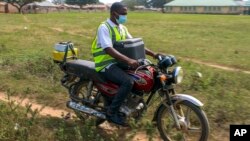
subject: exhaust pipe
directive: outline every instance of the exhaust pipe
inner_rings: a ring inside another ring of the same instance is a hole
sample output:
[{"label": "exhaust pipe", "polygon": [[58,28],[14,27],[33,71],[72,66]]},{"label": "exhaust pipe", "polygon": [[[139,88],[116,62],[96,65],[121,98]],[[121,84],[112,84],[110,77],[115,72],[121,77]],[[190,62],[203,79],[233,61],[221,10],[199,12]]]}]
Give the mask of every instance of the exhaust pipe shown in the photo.
[{"label": "exhaust pipe", "polygon": [[68,101],[67,103],[67,107],[72,109],[75,110],[85,113],[90,115],[95,116],[99,118],[106,119],[106,115],[96,110],[89,107],[87,107],[83,105],[81,105],[77,103],[72,101]]}]

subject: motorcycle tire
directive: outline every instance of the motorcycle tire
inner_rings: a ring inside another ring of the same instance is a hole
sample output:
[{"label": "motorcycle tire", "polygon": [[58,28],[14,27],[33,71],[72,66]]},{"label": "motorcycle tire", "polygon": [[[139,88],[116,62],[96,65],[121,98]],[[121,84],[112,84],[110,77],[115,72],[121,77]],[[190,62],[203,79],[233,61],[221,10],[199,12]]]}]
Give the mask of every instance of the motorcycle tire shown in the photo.
[{"label": "motorcycle tire", "polygon": [[[157,127],[163,140],[166,141],[207,141],[209,133],[209,125],[208,120],[205,113],[204,112],[201,108],[188,101],[180,101],[182,102],[174,103],[174,108],[181,125],[181,129],[178,130],[175,123],[169,106],[165,104],[164,105],[162,104],[159,109],[157,113]],[[180,116],[183,115],[185,116]]]}]

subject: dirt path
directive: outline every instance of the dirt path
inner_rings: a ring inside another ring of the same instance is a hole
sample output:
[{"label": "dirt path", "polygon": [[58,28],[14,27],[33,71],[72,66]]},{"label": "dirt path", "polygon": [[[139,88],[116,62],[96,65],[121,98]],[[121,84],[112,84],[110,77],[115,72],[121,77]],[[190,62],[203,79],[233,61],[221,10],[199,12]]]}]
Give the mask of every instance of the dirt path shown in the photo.
[{"label": "dirt path", "polygon": [[207,66],[215,68],[224,70],[229,71],[240,72],[248,74],[250,74],[250,71],[236,68],[229,67],[217,64],[206,62],[201,61],[196,59],[186,58],[178,57],[186,61],[191,61],[191,62]]},{"label": "dirt path", "polygon": [[[6,94],[2,92],[0,92],[0,101],[3,101],[8,102],[9,100],[13,101],[21,106],[25,107],[27,103],[28,104],[32,104],[31,110],[39,109],[37,110],[42,109],[40,113],[38,113],[42,116],[48,116],[60,118],[64,118],[65,115],[70,112],[64,110],[52,108],[53,107],[45,107],[42,105],[38,104],[34,101],[32,101],[26,98],[22,99],[18,97],[10,97],[10,99],[8,99]],[[113,134],[114,132],[116,133],[120,132],[119,135],[122,138],[124,138],[129,135],[132,134],[129,130],[125,129],[120,129],[113,125],[106,122],[104,124],[100,125],[101,126],[97,129],[100,131],[99,133],[104,136],[109,136]],[[228,141],[229,139],[228,134],[226,131],[218,129],[219,130],[217,134],[216,132],[216,135],[212,134],[210,134],[210,140],[213,141]],[[141,131],[137,132],[138,133],[133,134],[133,139],[130,141],[149,141],[149,139],[146,133]],[[154,138],[153,141],[161,141],[161,138],[158,136]],[[74,115],[72,112],[71,115]]]},{"label": "dirt path", "polygon": [[67,111],[59,109],[57,109],[50,107],[45,107],[42,105],[37,104],[33,101],[30,100],[26,98],[23,99],[18,97],[10,97],[10,99],[8,99],[7,95],[1,92],[0,93],[0,101],[4,101],[6,102],[10,101],[14,101],[15,103],[20,105],[20,106],[24,107],[28,104],[32,104],[32,105],[31,109],[33,110],[38,109],[38,110],[42,109],[40,113],[39,114],[43,116],[59,117],[60,119],[64,114],[68,113]]},{"label": "dirt path", "polygon": [[[2,92],[0,92],[0,101],[6,101],[4,102],[12,101],[16,103],[14,104],[18,104],[23,107],[24,107],[28,104],[32,104],[31,110],[39,109],[38,110],[43,109],[38,113],[42,116],[48,116],[62,118],[70,112],[64,110],[52,108],[53,107],[45,107],[42,105],[38,104],[34,101],[32,101],[26,98],[12,97],[8,98],[6,94]],[[117,128],[116,128],[110,124],[106,122],[100,126],[100,132],[107,135],[110,134],[111,136],[113,132],[117,132],[117,130],[121,130]],[[147,141],[149,140],[145,132],[137,132],[134,136],[132,140],[133,141]],[[162,140],[158,137],[154,139],[152,140],[154,141],[160,141]],[[128,133],[129,135],[129,131],[126,131],[126,132],[124,135]],[[75,114],[71,113],[69,114],[73,115]],[[124,132],[125,130],[122,129]]]}]

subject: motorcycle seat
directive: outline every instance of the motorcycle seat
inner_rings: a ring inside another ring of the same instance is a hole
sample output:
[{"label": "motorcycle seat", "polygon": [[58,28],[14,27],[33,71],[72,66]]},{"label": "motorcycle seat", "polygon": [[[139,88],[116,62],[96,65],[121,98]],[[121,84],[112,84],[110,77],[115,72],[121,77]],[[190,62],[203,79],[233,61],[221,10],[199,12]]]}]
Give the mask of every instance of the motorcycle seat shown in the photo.
[{"label": "motorcycle seat", "polygon": [[105,82],[105,81],[104,77],[100,75],[100,74],[96,72],[95,67],[95,63],[91,61],[76,59],[78,60],[74,60],[66,62],[65,67],[67,72],[71,74],[75,75],[81,78],[88,79],[96,81]]}]

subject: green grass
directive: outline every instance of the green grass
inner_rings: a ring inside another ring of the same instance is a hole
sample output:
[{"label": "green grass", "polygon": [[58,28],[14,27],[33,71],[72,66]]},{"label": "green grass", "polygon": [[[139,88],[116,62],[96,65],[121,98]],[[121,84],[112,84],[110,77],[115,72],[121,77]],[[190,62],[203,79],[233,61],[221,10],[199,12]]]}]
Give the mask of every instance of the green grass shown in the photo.
[{"label": "green grass", "polygon": [[[206,61],[232,66],[248,69],[249,71],[249,63],[248,59],[250,54],[249,47],[249,36],[248,31],[250,30],[249,25],[249,17],[245,16],[228,16],[218,15],[220,16],[212,15],[169,15],[167,14],[163,15],[159,13],[157,14],[152,13],[148,15],[142,14],[138,17],[136,17],[138,15],[131,14],[131,19],[128,25],[130,31],[137,36],[141,36],[145,39],[146,45],[150,48],[184,57],[195,58]],[[135,17],[137,18],[133,19]]]},{"label": "green grass", "polygon": [[[156,13],[132,13],[129,14],[127,26],[131,34],[135,37],[143,37],[147,47],[157,51],[162,51],[166,53],[171,53],[179,56],[199,59],[224,65],[233,66],[250,70],[250,64],[248,60],[250,52],[249,49],[250,40],[248,40],[250,36],[248,33],[250,30],[249,24],[250,20],[248,16],[210,15],[176,15]],[[15,56],[19,60],[27,59],[31,54],[37,54],[44,55],[51,52],[51,48],[57,41],[66,41],[71,40],[85,53],[89,53],[89,49],[99,23],[109,16],[108,12],[106,13],[68,13],[25,15],[6,15],[2,14],[0,23],[1,27],[0,33],[1,41],[0,48],[5,48],[5,50],[10,51],[14,49],[20,49],[20,46],[26,48],[23,48],[17,53],[12,52],[11,57]],[[64,32],[59,32],[52,29],[55,28],[60,29]],[[90,58],[90,56],[84,54],[84,58]],[[24,30],[25,25],[29,30]],[[5,57],[7,56],[2,53],[0,54]]]},{"label": "green grass", "polygon": [[[69,13],[35,14],[24,15],[14,14],[0,14],[0,91],[8,91],[9,94],[18,95],[25,95],[28,97],[36,99],[39,103],[51,106],[59,106],[65,108],[64,101],[67,101],[67,90],[60,85],[60,79],[62,74],[58,67],[52,62],[52,53],[54,44],[60,41],[72,41],[76,47],[80,50],[80,58],[90,60],[92,57],[90,53],[91,43],[94,37],[98,25],[108,17],[110,13]],[[150,13],[129,13],[127,26],[133,37],[142,37],[147,47],[154,51],[174,55],[178,58],[185,57],[241,69],[250,70],[250,64],[249,60],[250,54],[250,40],[249,27],[250,19],[248,16],[234,15],[197,15],[188,14],[184,15],[174,14]],[[250,75],[239,72],[234,72],[215,69],[189,62],[185,62],[181,58],[179,64],[185,69],[185,79],[182,85],[178,87],[178,92],[191,94],[199,99],[205,104],[204,109],[208,116],[212,129],[212,134],[216,134],[216,131],[223,130],[229,131],[229,124],[249,124],[250,115],[249,111],[250,91]],[[79,136],[72,137],[77,140],[82,137],[82,131],[78,128],[85,128],[74,123],[69,123],[65,122],[60,119],[44,118],[36,118],[35,123],[31,126],[25,125],[25,130],[33,132],[29,136],[29,140],[35,140],[36,135],[44,129],[45,133],[38,136],[43,140],[67,140],[73,132]],[[0,140],[4,139],[2,135],[9,137],[8,140],[12,140],[15,137],[14,132],[10,132],[17,120],[25,123],[30,121],[20,109],[14,112],[21,113],[20,119],[12,115],[8,124],[4,124],[8,118],[7,113],[10,113],[6,105],[0,104],[2,110],[0,114],[3,117],[0,121],[2,132],[0,132]],[[196,72],[201,72],[204,76],[199,80],[194,76]],[[143,129],[151,125],[144,124]],[[67,127],[73,130],[72,132],[68,132]],[[150,114],[148,114],[146,119],[150,120]],[[153,107],[148,110],[153,113]],[[90,135],[97,131],[94,129]],[[38,128],[38,132],[32,130]],[[101,134],[99,138],[105,138]],[[216,140],[212,136],[210,140]],[[27,26],[27,30],[23,28]]]}]

